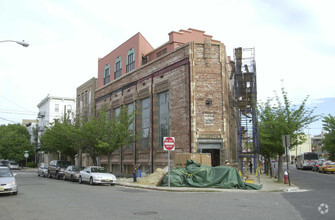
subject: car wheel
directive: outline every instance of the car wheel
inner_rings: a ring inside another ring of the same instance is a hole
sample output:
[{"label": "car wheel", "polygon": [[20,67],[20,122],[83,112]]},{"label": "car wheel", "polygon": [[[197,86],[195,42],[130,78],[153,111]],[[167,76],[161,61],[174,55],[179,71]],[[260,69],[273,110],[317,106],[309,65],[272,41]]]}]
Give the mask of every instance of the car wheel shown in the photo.
[{"label": "car wheel", "polygon": [[56,179],[59,179],[59,175],[57,171],[55,178],[56,176]]},{"label": "car wheel", "polygon": [[71,177],[71,181],[74,182],[74,178],[72,174]]},{"label": "car wheel", "polygon": [[17,195],[18,193],[18,191],[14,192],[13,191],[13,195]]},{"label": "car wheel", "polygon": [[89,183],[91,185],[95,184],[93,182],[93,178],[91,176]]},{"label": "car wheel", "polygon": [[52,173],[48,172],[48,178],[51,178],[51,174]]},{"label": "car wheel", "polygon": [[65,174],[63,174],[63,175],[63,179],[65,182],[66,178]]},{"label": "car wheel", "polygon": [[78,183],[79,181],[79,184],[82,184],[82,177],[80,175],[79,179]]},{"label": "car wheel", "polygon": [[38,176],[40,176],[40,173],[38,171]]}]

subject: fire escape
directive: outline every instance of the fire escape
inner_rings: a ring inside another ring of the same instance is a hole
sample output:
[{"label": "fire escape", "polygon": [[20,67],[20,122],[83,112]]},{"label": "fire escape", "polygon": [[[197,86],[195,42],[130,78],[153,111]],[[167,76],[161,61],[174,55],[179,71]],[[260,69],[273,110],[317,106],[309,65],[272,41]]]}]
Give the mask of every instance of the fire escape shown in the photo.
[{"label": "fire escape", "polygon": [[259,145],[259,135],[257,123],[257,97],[256,74],[255,52],[253,48],[234,48],[234,58],[235,62],[234,67],[234,97],[236,101],[237,115],[237,160],[239,164],[239,168],[243,173],[243,166],[246,165],[248,160],[253,160],[253,164],[254,174],[258,165]]}]

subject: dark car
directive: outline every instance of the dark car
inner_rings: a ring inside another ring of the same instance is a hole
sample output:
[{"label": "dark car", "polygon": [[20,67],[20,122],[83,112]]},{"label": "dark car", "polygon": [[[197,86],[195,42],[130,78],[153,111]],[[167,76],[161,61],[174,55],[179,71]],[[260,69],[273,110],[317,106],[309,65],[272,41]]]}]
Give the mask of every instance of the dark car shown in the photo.
[{"label": "dark car", "polygon": [[48,168],[48,178],[56,177],[54,178],[58,179],[62,178],[64,171],[70,164],[71,166],[71,162],[59,160],[54,160],[50,162]]},{"label": "dark car", "polygon": [[63,180],[67,180],[68,179],[72,181],[78,181],[79,179],[79,172],[85,168],[83,167],[72,165],[71,165],[67,167],[64,172],[63,176]]},{"label": "dark car", "polygon": [[322,165],[324,161],[322,160],[320,160],[314,164],[312,168],[312,171],[315,172],[319,172],[319,166],[321,166]]},{"label": "dark car", "polygon": [[3,166],[8,167],[9,161],[7,160],[0,160],[0,166]]}]

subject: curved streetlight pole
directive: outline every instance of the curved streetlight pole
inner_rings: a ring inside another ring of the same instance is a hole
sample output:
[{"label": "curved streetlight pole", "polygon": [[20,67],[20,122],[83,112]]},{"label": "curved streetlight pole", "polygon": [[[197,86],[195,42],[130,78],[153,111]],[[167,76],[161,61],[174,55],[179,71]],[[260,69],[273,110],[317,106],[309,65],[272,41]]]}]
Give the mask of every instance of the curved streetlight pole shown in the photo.
[{"label": "curved streetlight pole", "polygon": [[0,43],[7,42],[14,42],[21,45],[25,47],[28,47],[29,45],[30,44],[24,41],[25,40],[21,41],[9,40],[2,40],[4,41],[0,41]]}]

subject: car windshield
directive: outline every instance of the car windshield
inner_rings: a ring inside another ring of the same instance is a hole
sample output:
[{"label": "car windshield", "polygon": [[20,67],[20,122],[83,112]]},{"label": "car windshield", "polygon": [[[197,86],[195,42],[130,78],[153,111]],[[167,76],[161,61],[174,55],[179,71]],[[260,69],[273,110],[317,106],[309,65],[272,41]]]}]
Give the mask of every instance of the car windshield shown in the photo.
[{"label": "car windshield", "polygon": [[58,164],[58,166],[62,167],[66,167],[70,165],[71,165],[71,163],[66,161],[59,161]]},{"label": "car windshield", "polygon": [[327,162],[326,165],[335,165],[335,162]]},{"label": "car windshield", "polygon": [[0,177],[12,177],[13,176],[10,170],[8,169],[0,169]]},{"label": "car windshield", "polygon": [[8,164],[13,165],[19,165],[15,162],[11,162]]},{"label": "car windshield", "polygon": [[92,169],[91,167],[91,172],[94,173],[108,173],[108,172],[105,168],[101,167],[93,167]]},{"label": "car windshield", "polygon": [[72,169],[72,171],[80,171],[81,169],[77,166],[73,166]]}]

